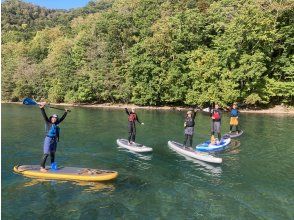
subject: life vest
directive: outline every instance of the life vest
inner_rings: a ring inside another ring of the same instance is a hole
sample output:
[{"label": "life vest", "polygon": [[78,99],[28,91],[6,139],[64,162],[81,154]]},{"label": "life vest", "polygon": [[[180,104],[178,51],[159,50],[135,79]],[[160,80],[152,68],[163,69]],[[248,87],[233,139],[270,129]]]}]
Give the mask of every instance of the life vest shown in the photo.
[{"label": "life vest", "polygon": [[47,131],[47,136],[52,138],[54,137],[58,137],[59,135],[60,128],[55,124],[52,124],[50,127],[48,133]]},{"label": "life vest", "polygon": [[186,127],[194,127],[195,125],[195,123],[193,119],[191,118],[187,118],[185,122],[186,122]]},{"label": "life vest", "polygon": [[131,122],[135,122],[137,119],[137,117],[135,113],[130,113],[128,117],[128,121]]},{"label": "life vest", "polygon": [[233,117],[237,117],[238,115],[238,110],[236,109],[232,109],[231,112],[231,116]]},{"label": "life vest", "polygon": [[217,111],[213,111],[212,117],[214,117],[214,120],[220,120],[220,113]]}]

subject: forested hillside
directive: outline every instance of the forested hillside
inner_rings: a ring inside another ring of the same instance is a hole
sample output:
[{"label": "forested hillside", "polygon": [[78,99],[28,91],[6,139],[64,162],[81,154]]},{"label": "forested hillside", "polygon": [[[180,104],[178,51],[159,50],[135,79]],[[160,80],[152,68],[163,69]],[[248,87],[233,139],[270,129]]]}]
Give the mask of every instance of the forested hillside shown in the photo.
[{"label": "forested hillside", "polygon": [[2,100],[18,100],[26,96],[33,97],[38,100],[44,99],[53,102],[84,103],[124,102],[142,105],[199,105],[204,106],[211,102],[218,102],[223,105],[238,101],[253,105],[260,105],[285,103],[289,105],[294,105],[294,4],[292,0],[221,0],[217,1],[209,0],[111,0],[91,1],[86,7],[69,11],[59,10],[50,10],[17,0],[6,0],[2,5]]}]

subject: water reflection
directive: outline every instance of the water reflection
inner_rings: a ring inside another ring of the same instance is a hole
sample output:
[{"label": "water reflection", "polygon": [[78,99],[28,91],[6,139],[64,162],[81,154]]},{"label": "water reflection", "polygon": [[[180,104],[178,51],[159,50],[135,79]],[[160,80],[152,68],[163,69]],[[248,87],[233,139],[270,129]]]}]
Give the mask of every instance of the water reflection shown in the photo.
[{"label": "water reflection", "polygon": [[115,186],[113,184],[105,182],[95,182],[75,181],[53,180],[49,180],[43,179],[33,178],[28,181],[23,183],[22,187],[32,187],[37,185],[40,184],[48,183],[49,185],[54,186],[58,184],[61,184],[70,183],[77,186],[81,186],[83,190],[83,191],[88,192],[110,191],[114,191],[115,190]]},{"label": "water reflection", "polygon": [[222,172],[222,169],[220,165],[214,165],[207,163],[203,161],[202,161],[192,158],[182,155],[186,158],[184,159],[191,161],[196,164],[199,165],[201,165],[197,168],[203,171],[207,174],[212,174],[214,176],[220,176]]},{"label": "water reflection", "polygon": [[110,183],[94,182],[88,182],[76,181],[78,182],[73,182],[74,185],[85,187],[84,191],[89,192],[93,192],[106,191],[111,192],[115,190],[115,186],[114,185]]},{"label": "water reflection", "polygon": [[149,170],[152,166],[152,155],[149,154],[145,155],[135,152],[130,151],[124,148],[119,148],[119,154],[120,160],[121,160],[125,161],[123,163],[126,165],[127,169],[132,169],[135,167],[142,171],[144,171]]},{"label": "water reflection", "polygon": [[141,154],[137,152],[130,151],[122,147],[118,147],[119,151],[124,152],[130,153],[134,156],[138,158],[143,160],[150,161],[152,158],[152,154],[149,154],[151,153],[144,155],[145,154]]}]

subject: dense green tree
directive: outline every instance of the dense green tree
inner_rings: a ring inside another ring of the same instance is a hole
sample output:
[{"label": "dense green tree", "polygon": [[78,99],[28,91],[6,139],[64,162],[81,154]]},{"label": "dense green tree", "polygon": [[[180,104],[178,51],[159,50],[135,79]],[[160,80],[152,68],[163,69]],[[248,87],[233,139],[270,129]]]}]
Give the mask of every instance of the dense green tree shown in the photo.
[{"label": "dense green tree", "polygon": [[195,105],[204,106],[215,101],[225,106],[237,100],[252,105],[277,104],[285,103],[293,106],[294,82],[294,5],[292,0],[279,1],[255,0],[208,0],[104,0],[90,1],[85,7],[72,10],[51,10],[18,0],[7,0],[1,3],[2,7],[2,100],[15,100],[30,96],[40,99],[47,99],[52,102],[66,102],[77,103],[130,102],[142,105]]}]

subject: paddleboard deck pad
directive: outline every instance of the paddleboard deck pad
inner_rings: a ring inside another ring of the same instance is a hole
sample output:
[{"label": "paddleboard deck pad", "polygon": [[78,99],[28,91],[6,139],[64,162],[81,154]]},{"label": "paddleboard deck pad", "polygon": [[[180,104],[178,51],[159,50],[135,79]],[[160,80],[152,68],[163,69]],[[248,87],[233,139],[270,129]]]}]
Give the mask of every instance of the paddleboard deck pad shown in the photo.
[{"label": "paddleboard deck pad", "polygon": [[152,152],[153,150],[152,148],[148,147],[145,146],[141,144],[135,143],[134,142],[131,144],[128,143],[128,140],[124,139],[117,139],[117,144],[121,147],[125,148],[132,151],[141,153],[148,152]]},{"label": "paddleboard deck pad", "polygon": [[230,137],[231,138],[235,138],[241,136],[243,134],[243,130],[242,130],[238,132],[236,131],[234,131],[230,133],[225,134],[225,135]]},{"label": "paddleboard deck pad", "polygon": [[222,163],[222,158],[218,158],[211,155],[207,153],[196,151],[194,149],[185,147],[183,144],[173,141],[168,141],[168,145],[171,149],[180,154],[184,156],[186,156],[199,160],[211,163],[218,163],[216,164]]},{"label": "paddleboard deck pad", "polygon": [[84,168],[70,167],[60,167],[59,166],[57,170],[51,170],[50,167],[46,167],[47,171],[48,172],[41,172],[40,170],[40,166],[38,165],[16,165],[13,170],[17,173],[21,174],[25,176],[38,178],[49,179],[67,180],[78,181],[88,181],[92,182],[101,181],[106,181],[115,179],[118,175],[117,171],[104,170]]},{"label": "paddleboard deck pad", "polygon": [[211,144],[210,140],[196,146],[196,150],[198,151],[205,152],[215,152],[225,150],[227,148],[231,141],[231,138],[222,138],[219,144]]}]

